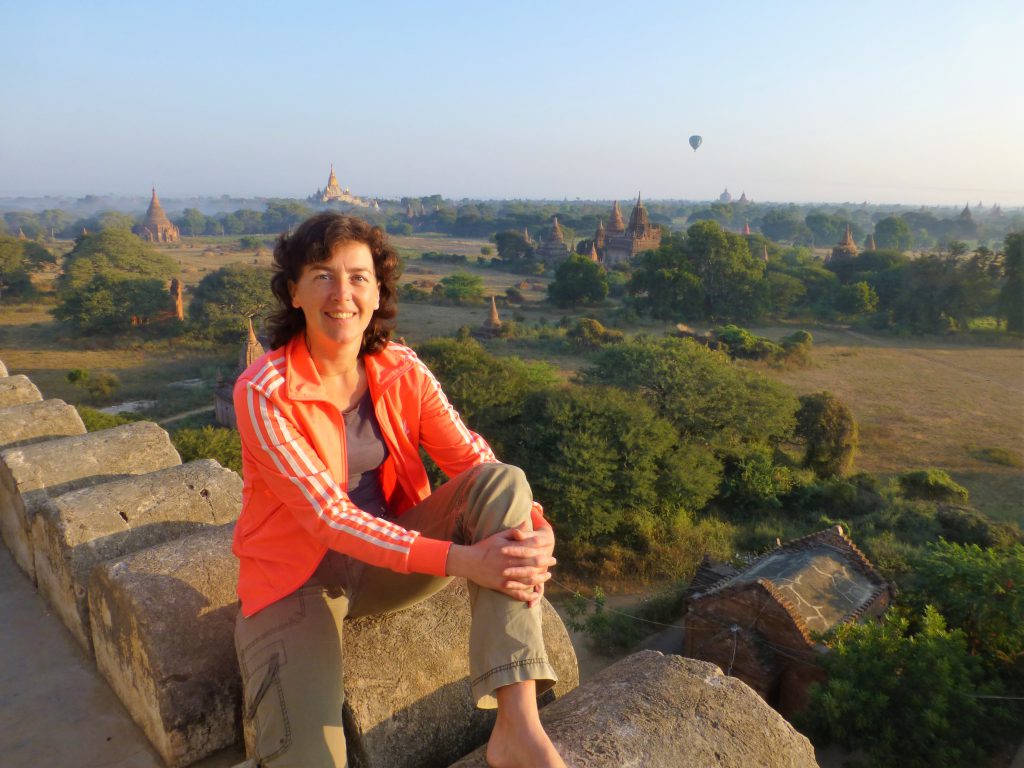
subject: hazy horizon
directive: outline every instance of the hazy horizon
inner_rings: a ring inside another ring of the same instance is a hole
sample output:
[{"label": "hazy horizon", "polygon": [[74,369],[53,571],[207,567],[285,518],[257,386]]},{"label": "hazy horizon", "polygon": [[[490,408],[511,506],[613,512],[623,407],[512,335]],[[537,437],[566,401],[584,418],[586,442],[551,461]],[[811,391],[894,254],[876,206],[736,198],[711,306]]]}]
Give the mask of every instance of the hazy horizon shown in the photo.
[{"label": "hazy horizon", "polygon": [[[520,4],[493,8],[460,3],[391,4],[388,17],[364,5],[315,2],[292,8],[226,2],[205,6],[190,0],[168,8],[106,1],[87,6],[45,0],[4,9],[11,35],[0,53],[0,98],[7,107],[0,128],[0,197],[145,196],[154,184],[162,199],[229,196],[305,198],[324,185],[332,161],[341,184],[358,196],[386,198],[440,194],[449,199],[610,200],[714,200],[724,188],[759,202],[932,206],[1024,206],[1024,103],[1013,90],[1024,78],[1016,47],[1024,36],[1024,10],[1007,0],[971,5],[942,0],[922,8],[868,1],[851,12],[800,1],[780,10],[747,1],[721,5],[641,1],[625,9],[605,3]],[[691,133],[704,136],[696,153],[686,143]]]}]

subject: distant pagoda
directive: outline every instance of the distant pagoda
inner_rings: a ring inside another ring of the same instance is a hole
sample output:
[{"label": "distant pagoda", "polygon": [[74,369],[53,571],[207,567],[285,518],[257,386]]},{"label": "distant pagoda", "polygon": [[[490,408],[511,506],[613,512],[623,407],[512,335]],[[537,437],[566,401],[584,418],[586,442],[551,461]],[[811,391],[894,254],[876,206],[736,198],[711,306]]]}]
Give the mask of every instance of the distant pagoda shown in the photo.
[{"label": "distant pagoda", "polygon": [[547,236],[545,236],[536,251],[538,257],[550,263],[557,263],[562,261],[568,257],[568,249],[564,238],[564,234],[558,221],[557,215],[552,218],[552,225]]},{"label": "distant pagoda", "polygon": [[[631,260],[638,253],[655,249],[660,245],[662,234],[661,227],[651,224],[647,210],[638,194],[637,201],[631,213],[628,225],[623,230],[615,231],[611,225],[607,229],[604,241],[604,253],[600,254],[606,267]],[[613,209],[612,219],[614,224],[621,224],[621,214],[616,200]]]},{"label": "distant pagoda", "polygon": [[154,187],[153,186],[151,200],[145,217],[142,223],[132,230],[141,238],[149,242],[180,242],[179,228],[172,223],[163,210]]},{"label": "distant pagoda", "polygon": [[[332,162],[330,166],[329,176],[326,187],[323,191],[318,190],[313,197],[317,201],[322,203],[339,202],[361,207],[370,207],[372,203],[351,194],[350,188],[342,188],[335,173]],[[407,209],[407,216],[412,216],[411,209]]]},{"label": "distant pagoda", "polygon": [[833,263],[848,260],[857,257],[859,251],[852,235],[850,224],[847,224],[845,234],[843,238],[838,244],[834,246],[829,256],[826,260],[826,263]]}]

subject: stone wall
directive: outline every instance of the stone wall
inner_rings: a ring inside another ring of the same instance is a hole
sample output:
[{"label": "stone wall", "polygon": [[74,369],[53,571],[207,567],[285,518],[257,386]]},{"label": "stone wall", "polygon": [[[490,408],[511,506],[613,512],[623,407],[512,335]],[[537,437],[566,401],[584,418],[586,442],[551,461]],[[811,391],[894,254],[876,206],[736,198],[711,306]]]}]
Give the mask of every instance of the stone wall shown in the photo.
[{"label": "stone wall", "polygon": [[[184,768],[242,739],[241,681],[234,649],[237,561],[231,552],[232,527],[241,506],[241,478],[208,459],[182,465],[166,431],[151,422],[137,422],[87,434],[75,410],[59,400],[45,400],[27,377],[0,375],[0,532],[20,567],[87,652],[168,767]],[[470,613],[465,583],[456,581],[438,595],[406,611],[353,621],[344,634],[349,743],[364,765],[395,767],[447,764],[485,740],[494,714],[475,710],[471,704],[466,647]],[[578,684],[576,660],[568,634],[554,610],[544,602],[544,629],[550,655],[561,680],[554,694],[563,695]],[[414,681],[408,671],[428,656],[434,659]],[[410,646],[408,639],[418,626],[421,642]],[[409,732],[415,733],[415,749],[409,748]],[[431,615],[431,632],[421,631]]]}]

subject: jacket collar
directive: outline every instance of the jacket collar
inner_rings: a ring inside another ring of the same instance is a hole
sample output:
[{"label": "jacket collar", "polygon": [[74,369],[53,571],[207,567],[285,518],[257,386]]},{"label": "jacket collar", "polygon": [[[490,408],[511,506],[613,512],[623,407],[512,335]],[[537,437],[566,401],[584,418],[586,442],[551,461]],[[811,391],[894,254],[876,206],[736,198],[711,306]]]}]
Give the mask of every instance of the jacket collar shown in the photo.
[{"label": "jacket collar", "polygon": [[[328,400],[322,380],[306,345],[304,337],[301,333],[295,335],[285,347],[287,395],[290,399],[301,401],[324,401]],[[414,364],[408,351],[402,346],[389,343],[380,353],[362,356],[370,388],[372,400],[376,401],[383,392]]]}]

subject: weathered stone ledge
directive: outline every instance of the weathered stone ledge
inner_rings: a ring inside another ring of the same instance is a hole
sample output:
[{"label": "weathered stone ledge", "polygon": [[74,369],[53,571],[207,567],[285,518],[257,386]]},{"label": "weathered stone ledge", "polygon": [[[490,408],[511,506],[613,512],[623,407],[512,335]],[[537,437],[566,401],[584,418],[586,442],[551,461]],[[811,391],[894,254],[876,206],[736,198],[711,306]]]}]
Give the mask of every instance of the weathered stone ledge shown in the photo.
[{"label": "weathered stone ledge", "polygon": [[39,401],[43,399],[37,387],[25,375],[0,376],[0,408],[26,403]]},{"label": "weathered stone ledge", "polygon": [[[595,678],[541,710],[542,723],[568,764],[575,768],[818,768],[812,745],[742,681],[726,676],[714,664],[652,651],[635,653],[603,670]],[[487,768],[483,748],[453,764],[450,768]]]},{"label": "weathered stone ledge", "polygon": [[86,429],[76,409],[61,400],[49,399],[0,408],[0,449],[14,448],[56,438],[85,434]]},{"label": "weathered stone ledge", "polygon": [[81,488],[153,471],[182,463],[166,431],[152,422],[136,422],[106,430],[50,440],[0,451],[0,534],[19,566],[35,582],[35,570],[31,531],[34,516],[47,498]]},{"label": "weathered stone ledge", "polygon": [[88,613],[87,586],[91,570],[99,563],[193,533],[206,526],[223,524],[234,521],[240,513],[242,482],[237,473],[222,467],[213,460],[205,459],[149,473],[72,491],[47,500],[35,516],[32,533],[38,589],[85,650],[92,652]]}]

